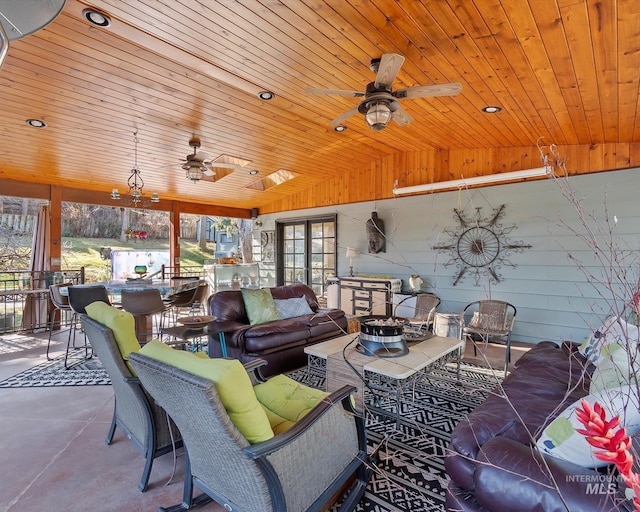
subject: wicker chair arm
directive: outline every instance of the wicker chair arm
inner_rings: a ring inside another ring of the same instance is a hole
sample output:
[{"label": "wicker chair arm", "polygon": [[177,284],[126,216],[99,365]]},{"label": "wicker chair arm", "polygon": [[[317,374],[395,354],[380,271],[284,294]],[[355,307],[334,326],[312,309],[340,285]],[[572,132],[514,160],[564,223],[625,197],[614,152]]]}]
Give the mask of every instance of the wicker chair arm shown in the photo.
[{"label": "wicker chair arm", "polygon": [[253,459],[257,459],[282,449],[305,434],[311,426],[329,410],[334,407],[341,407],[343,400],[349,398],[351,394],[355,392],[356,388],[352,386],[345,386],[332,393],[322,402],[316,406],[305,416],[287,431],[267,441],[246,447],[243,452]]},{"label": "wicker chair arm", "polygon": [[286,510],[317,510],[311,504],[317,500],[326,503],[327,499],[338,492],[343,481],[358,468],[363,468],[359,471],[364,476],[364,466],[367,462],[366,440],[362,418],[351,414],[348,406],[351,394],[355,391],[354,387],[345,386],[332,394],[286,432],[268,441],[245,448],[244,453],[255,460],[262,471],[272,492],[272,501],[275,505],[273,510],[284,510],[286,501]]},{"label": "wicker chair arm", "polygon": [[242,364],[243,365],[249,376],[253,387],[254,386],[261,383],[267,382],[263,376],[260,369],[268,364],[267,360],[261,359],[256,359]]}]

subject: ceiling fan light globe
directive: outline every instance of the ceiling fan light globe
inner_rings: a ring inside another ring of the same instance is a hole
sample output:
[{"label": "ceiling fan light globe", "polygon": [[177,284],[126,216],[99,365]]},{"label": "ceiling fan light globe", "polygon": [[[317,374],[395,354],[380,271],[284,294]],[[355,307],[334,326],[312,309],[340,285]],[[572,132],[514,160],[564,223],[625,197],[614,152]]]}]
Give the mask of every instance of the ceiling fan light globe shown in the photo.
[{"label": "ceiling fan light globe", "polygon": [[367,112],[365,115],[365,119],[370,128],[377,131],[384,129],[392,117],[392,111],[386,103],[382,102],[376,102],[369,105]]},{"label": "ceiling fan light globe", "polygon": [[201,167],[191,166],[186,168],[186,175],[187,179],[192,180],[190,181],[196,182],[202,179],[203,175],[203,171]]}]

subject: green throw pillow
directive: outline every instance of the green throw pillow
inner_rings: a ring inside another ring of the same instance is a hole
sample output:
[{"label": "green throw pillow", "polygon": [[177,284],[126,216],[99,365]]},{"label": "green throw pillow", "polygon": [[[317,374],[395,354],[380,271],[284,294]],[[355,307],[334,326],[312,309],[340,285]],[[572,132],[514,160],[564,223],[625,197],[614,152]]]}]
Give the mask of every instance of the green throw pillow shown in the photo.
[{"label": "green throw pillow", "polygon": [[266,382],[256,385],[253,389],[258,400],[265,410],[273,431],[277,435],[287,430],[303,417],[314,407],[330,394],[326,392],[305,386],[284,375],[278,375],[271,378]]},{"label": "green throw pillow", "polygon": [[132,368],[128,362],[129,353],[140,351],[140,345],[136,337],[135,328],[135,320],[132,314],[100,301],[96,301],[86,306],[86,310],[88,317],[102,324],[111,329],[113,333],[120,352],[133,374],[136,375]]},{"label": "green throw pillow", "polygon": [[183,350],[175,350],[158,340],[153,340],[140,349],[140,353],[193,374],[213,381],[220,399],[226,410],[231,420],[248,442],[252,444],[268,440],[274,436],[267,416],[257,399],[252,386],[251,381],[243,365],[237,359],[204,358]]},{"label": "green throw pillow", "polygon": [[242,289],[241,291],[247,315],[251,325],[255,325],[277,320],[279,319],[275,303],[270,291],[267,287],[263,289]]}]

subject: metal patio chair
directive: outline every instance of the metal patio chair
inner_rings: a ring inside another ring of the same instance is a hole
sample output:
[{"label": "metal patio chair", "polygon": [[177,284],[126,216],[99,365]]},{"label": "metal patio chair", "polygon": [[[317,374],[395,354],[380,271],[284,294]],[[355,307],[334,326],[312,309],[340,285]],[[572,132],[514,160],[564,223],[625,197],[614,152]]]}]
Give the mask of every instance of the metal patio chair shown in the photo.
[{"label": "metal patio chair", "polygon": [[[435,310],[441,301],[436,295],[427,293],[420,293],[415,296],[416,301],[414,315],[407,319],[408,323],[404,329],[404,333],[408,340],[418,340],[427,339],[430,335],[430,329],[434,322]],[[398,307],[408,300],[412,299],[414,296],[410,295],[396,305],[395,310],[397,311]]]},{"label": "metal patio chair", "polygon": [[[84,342],[83,346],[79,347],[75,345],[75,336],[77,332],[77,323],[81,315],[86,315],[86,306],[94,302],[99,301],[111,304],[107,289],[102,285],[75,285],[67,287],[69,305],[73,313],[71,329],[67,345],[67,349],[65,357],[65,368],[68,368],[69,351],[73,348],[78,349],[84,349],[85,353],[84,359],[90,359],[92,355],[91,347],[87,339],[86,332],[84,335]],[[74,345],[72,347],[72,337]]]},{"label": "metal patio chair", "polygon": [[489,342],[499,342],[506,345],[506,350],[504,371],[507,372],[510,356],[510,340],[517,312],[515,306],[505,301],[493,300],[480,300],[468,304],[461,313],[460,321],[463,326],[463,335],[472,341],[474,348],[474,355],[477,355],[477,341],[482,342],[485,348]]}]

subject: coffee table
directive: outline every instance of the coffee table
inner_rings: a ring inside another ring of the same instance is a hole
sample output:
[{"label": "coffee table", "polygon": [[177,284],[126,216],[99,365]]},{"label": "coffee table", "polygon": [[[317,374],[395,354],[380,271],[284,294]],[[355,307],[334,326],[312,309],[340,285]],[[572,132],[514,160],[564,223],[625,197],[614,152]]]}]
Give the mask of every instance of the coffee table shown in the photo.
[{"label": "coffee table", "polygon": [[[458,364],[457,377],[459,378],[460,363],[465,347],[465,340],[439,336],[434,336],[425,341],[409,344],[409,353],[401,357],[387,358],[367,355],[357,349],[358,334],[351,334],[306,347],[309,371],[324,373],[326,380],[326,390],[331,392],[346,384],[355,386],[358,390],[355,396],[356,407],[362,410],[368,410],[380,415],[394,418],[399,424],[403,393],[417,379],[423,376],[433,369],[456,359]],[[380,407],[378,391],[391,397],[393,414]],[[365,403],[365,387],[374,392],[367,395],[371,398]]]}]

